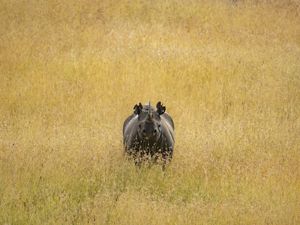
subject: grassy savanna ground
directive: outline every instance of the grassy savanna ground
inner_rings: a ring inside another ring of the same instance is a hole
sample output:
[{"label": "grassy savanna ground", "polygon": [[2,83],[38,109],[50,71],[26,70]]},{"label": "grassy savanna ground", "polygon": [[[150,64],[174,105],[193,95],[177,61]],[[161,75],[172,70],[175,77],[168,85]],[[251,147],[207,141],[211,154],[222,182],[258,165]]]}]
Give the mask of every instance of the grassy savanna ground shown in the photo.
[{"label": "grassy savanna ground", "polygon": [[[0,5],[0,208],[0,224],[213,224],[300,224],[300,6],[299,1],[198,1],[194,0],[146,1],[2,1]],[[176,129],[176,142],[174,159],[164,174],[158,166],[137,170],[132,163],[123,159],[122,136],[122,122],[131,113],[134,103],[149,101],[155,103],[160,99],[166,104],[167,110],[174,118]]]}]

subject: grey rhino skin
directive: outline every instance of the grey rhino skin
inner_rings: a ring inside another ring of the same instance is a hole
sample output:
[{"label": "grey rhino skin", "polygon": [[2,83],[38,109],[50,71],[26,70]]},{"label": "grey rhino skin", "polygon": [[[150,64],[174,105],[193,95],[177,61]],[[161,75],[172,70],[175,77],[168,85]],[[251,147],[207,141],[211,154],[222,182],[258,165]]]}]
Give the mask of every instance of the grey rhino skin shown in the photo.
[{"label": "grey rhino skin", "polygon": [[137,164],[146,158],[150,158],[155,161],[161,156],[164,164],[172,159],[175,140],[174,139],[174,123],[170,115],[165,112],[166,107],[161,104],[161,102],[157,102],[156,109],[149,104],[144,106],[140,103],[134,106],[134,113],[128,117],[125,121],[123,125],[123,141],[125,152],[128,156],[132,156]]}]

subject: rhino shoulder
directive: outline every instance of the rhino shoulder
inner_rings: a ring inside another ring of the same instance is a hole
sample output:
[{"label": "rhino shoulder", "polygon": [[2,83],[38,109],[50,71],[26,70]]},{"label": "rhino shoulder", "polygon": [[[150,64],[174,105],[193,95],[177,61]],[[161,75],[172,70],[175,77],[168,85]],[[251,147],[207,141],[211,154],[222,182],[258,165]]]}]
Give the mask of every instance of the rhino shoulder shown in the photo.
[{"label": "rhino shoulder", "polygon": [[173,120],[169,114],[165,112],[163,115],[161,115],[163,119],[167,121],[169,123],[173,130],[175,129]]},{"label": "rhino shoulder", "polygon": [[125,131],[130,124],[131,124],[133,119],[135,119],[133,118],[137,116],[134,114],[133,114],[131,115],[124,121],[123,126],[123,133],[124,135]]},{"label": "rhino shoulder", "polygon": [[128,146],[131,146],[135,140],[137,133],[137,115],[134,114],[130,116],[125,120],[123,127],[123,143]]},{"label": "rhino shoulder", "polygon": [[174,144],[175,140],[174,127],[173,129],[174,125],[171,123],[173,122],[172,120],[170,121],[165,119],[161,121],[162,129],[162,135],[164,138],[164,140],[169,147],[172,147]]}]

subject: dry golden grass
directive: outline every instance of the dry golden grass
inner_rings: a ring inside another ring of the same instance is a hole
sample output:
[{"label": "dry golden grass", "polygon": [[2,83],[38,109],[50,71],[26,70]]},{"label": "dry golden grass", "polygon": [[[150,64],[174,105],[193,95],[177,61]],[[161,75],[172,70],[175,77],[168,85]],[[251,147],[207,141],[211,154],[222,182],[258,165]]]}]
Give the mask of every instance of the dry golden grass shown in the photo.
[{"label": "dry golden grass", "polygon": [[[10,1],[2,0],[0,4],[0,174],[0,224],[231,224],[300,224],[300,5],[298,0],[248,1],[198,1],[194,0],[146,1]],[[122,122],[131,113],[134,103],[161,100],[166,104],[168,112],[173,116],[176,128],[176,142],[174,159],[164,174],[158,166],[136,170],[133,163],[125,161],[122,156]]]}]

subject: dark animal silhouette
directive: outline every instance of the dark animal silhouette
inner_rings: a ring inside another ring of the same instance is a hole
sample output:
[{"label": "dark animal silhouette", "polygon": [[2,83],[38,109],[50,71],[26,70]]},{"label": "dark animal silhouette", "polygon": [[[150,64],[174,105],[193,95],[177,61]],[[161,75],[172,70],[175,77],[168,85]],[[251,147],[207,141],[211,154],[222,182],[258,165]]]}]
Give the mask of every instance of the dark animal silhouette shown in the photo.
[{"label": "dark animal silhouette", "polygon": [[127,118],[124,123],[123,128],[123,142],[125,149],[125,153],[130,156],[134,159],[136,164],[140,165],[141,162],[146,160],[149,161],[157,161],[157,159],[162,158],[163,166],[172,159],[175,140],[174,139],[174,123],[172,119],[166,112],[166,107],[161,104],[161,102],[157,102],[156,109],[149,104],[144,106],[140,103],[134,106],[134,113]]}]

